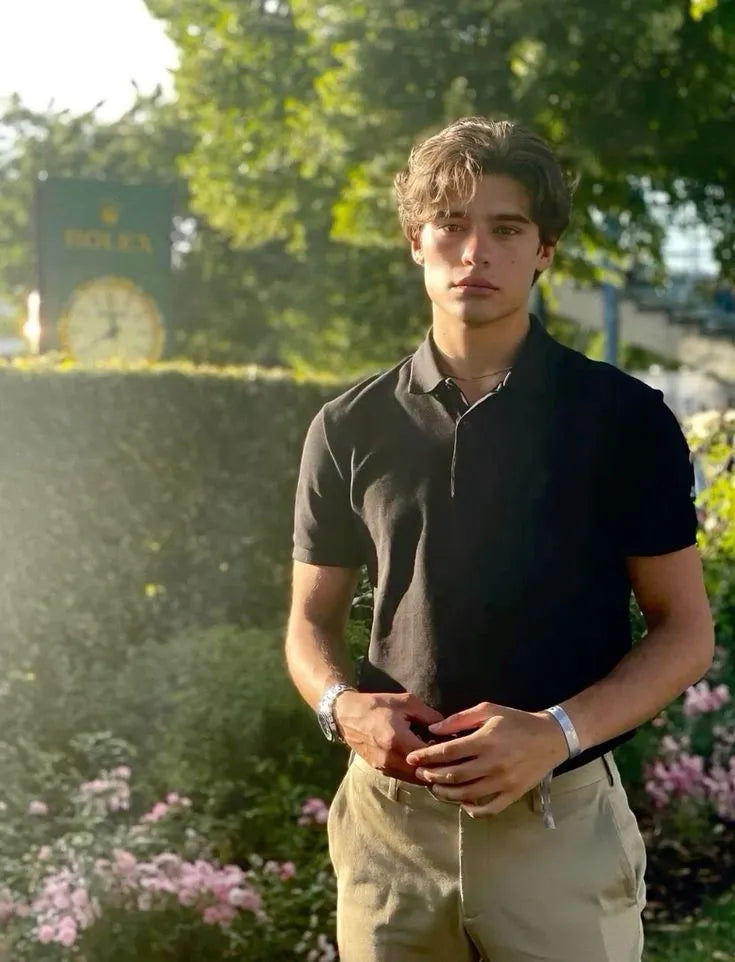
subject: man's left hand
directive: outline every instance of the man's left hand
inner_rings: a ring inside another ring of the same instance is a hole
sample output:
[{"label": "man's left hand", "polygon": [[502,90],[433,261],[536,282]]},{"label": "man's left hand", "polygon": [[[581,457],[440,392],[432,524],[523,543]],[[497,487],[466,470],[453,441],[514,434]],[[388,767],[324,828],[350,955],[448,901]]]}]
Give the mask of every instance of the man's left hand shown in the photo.
[{"label": "man's left hand", "polygon": [[417,777],[428,785],[436,798],[459,803],[473,817],[498,813],[539,784],[545,775],[568,758],[568,749],[561,727],[553,717],[543,712],[531,713],[489,703],[482,703],[429,726],[429,731],[439,737],[470,731],[456,738],[413,751],[407,755],[406,762],[415,767]]}]

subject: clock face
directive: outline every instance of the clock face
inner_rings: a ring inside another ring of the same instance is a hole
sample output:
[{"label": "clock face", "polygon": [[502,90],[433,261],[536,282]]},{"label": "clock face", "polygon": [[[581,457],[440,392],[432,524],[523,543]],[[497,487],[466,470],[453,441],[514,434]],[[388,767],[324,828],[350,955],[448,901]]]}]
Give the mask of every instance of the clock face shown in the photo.
[{"label": "clock face", "polygon": [[63,349],[76,360],[87,362],[119,360],[125,362],[153,362],[159,358],[162,350],[164,330],[160,315],[154,301],[134,284],[125,278],[101,277],[86,283],[74,291],[61,321],[59,331]]}]

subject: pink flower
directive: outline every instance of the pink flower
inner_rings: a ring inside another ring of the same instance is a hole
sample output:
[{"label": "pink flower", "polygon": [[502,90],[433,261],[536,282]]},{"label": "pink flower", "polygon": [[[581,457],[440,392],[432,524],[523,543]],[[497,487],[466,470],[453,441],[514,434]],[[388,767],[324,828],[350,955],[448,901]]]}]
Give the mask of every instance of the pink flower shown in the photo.
[{"label": "pink flower", "polygon": [[296,870],[293,862],[288,861],[281,864],[279,874],[280,879],[283,881],[287,881],[294,877]]},{"label": "pink flower", "polygon": [[204,911],[202,916],[205,923],[212,924],[219,924],[226,927],[232,921],[236,914],[236,910],[232,907],[227,905],[216,905],[214,906],[208,906]]},{"label": "pink flower", "polygon": [[49,943],[54,940],[56,933],[54,927],[49,924],[42,924],[38,930],[37,936],[40,943]]},{"label": "pink flower", "polygon": [[129,809],[130,801],[130,787],[127,782],[131,771],[125,766],[121,766],[109,774],[103,771],[102,777],[81,784],[79,791],[81,801],[99,814],[104,814],[108,811],[112,813]]},{"label": "pink flower", "polygon": [[75,942],[77,935],[77,926],[75,921],[71,916],[66,916],[60,921],[57,939],[62,945],[69,947]]},{"label": "pink flower", "polygon": [[49,895],[51,895],[51,903],[55,909],[62,911],[68,910],[71,906],[71,900],[68,891],[66,887],[54,890],[49,887]]},{"label": "pink flower", "polygon": [[114,868],[117,873],[125,877],[129,877],[134,872],[137,865],[137,861],[134,855],[127,851],[116,849],[113,854],[114,856]]},{"label": "pink flower", "polygon": [[9,920],[15,913],[16,906],[12,900],[8,899],[0,899],[0,924],[3,924]]},{"label": "pink flower", "polygon": [[43,801],[37,800],[32,800],[29,805],[28,810],[28,814],[34,816],[44,816],[48,815],[48,806]]},{"label": "pink flower", "polygon": [[700,756],[693,756],[682,752],[676,757],[666,762],[659,759],[652,765],[647,766],[645,770],[645,788],[658,808],[663,808],[673,799],[687,796],[701,799],[705,797],[707,781],[704,771],[704,759]]},{"label": "pink flower", "polygon": [[249,887],[235,887],[229,891],[229,901],[230,905],[236,908],[247,910],[255,913],[259,912],[262,906],[262,901],[260,895],[253,889]]},{"label": "pink flower", "polygon": [[718,710],[730,700],[730,692],[728,686],[723,684],[711,691],[707,681],[703,681],[690,687],[686,691],[683,711],[686,717],[694,717],[698,715]]},{"label": "pink flower", "polygon": [[182,906],[189,907],[193,905],[197,899],[197,895],[196,891],[190,888],[180,888],[178,895],[178,901]]},{"label": "pink flower", "polygon": [[320,824],[321,825],[326,824],[328,817],[329,809],[326,803],[320,798],[312,797],[305,800],[301,807],[298,823],[300,825]]},{"label": "pink flower", "polygon": [[150,812],[143,816],[141,821],[147,823],[154,823],[159,821],[166,816],[169,810],[169,806],[164,802],[158,802],[153,807]]}]

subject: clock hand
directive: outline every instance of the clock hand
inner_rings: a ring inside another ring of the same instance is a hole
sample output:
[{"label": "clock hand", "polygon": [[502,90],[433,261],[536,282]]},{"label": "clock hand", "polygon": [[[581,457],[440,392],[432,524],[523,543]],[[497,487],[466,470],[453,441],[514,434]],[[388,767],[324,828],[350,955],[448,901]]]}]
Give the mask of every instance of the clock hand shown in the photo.
[{"label": "clock hand", "polygon": [[94,347],[100,342],[108,340],[116,340],[119,336],[120,328],[116,320],[113,320],[110,324],[107,332],[99,336],[87,345],[88,348]]}]

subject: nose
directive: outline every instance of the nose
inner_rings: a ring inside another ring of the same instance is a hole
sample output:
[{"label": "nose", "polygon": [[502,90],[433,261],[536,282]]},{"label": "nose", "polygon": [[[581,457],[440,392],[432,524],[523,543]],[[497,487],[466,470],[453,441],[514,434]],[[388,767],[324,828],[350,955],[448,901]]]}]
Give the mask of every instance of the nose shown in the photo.
[{"label": "nose", "polygon": [[490,237],[487,231],[479,227],[475,227],[467,233],[462,258],[462,263],[468,266],[478,264],[488,264],[490,260]]}]

